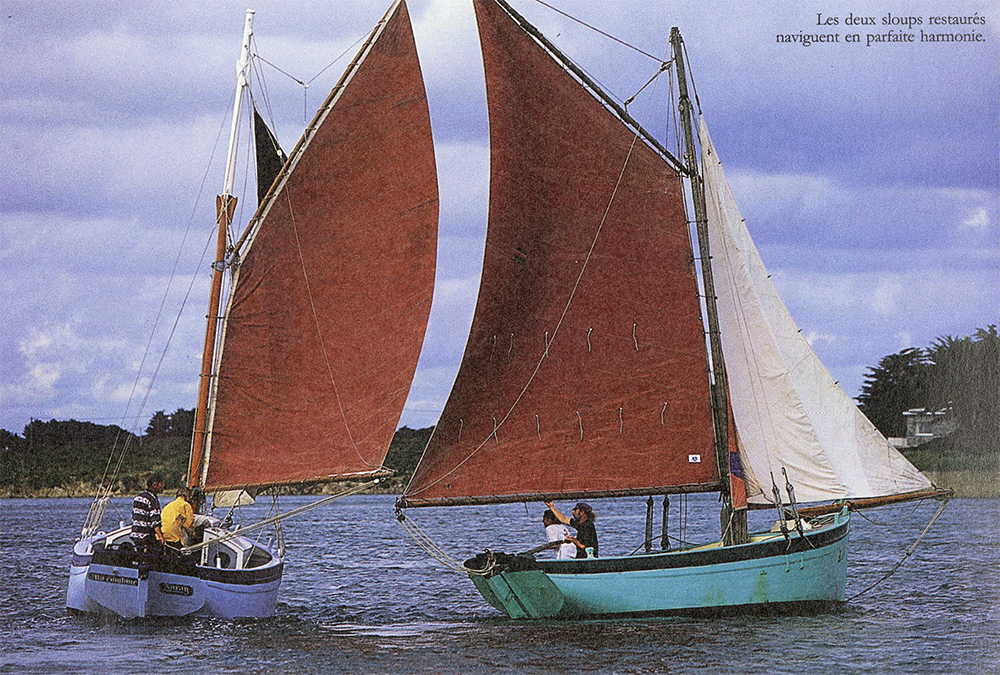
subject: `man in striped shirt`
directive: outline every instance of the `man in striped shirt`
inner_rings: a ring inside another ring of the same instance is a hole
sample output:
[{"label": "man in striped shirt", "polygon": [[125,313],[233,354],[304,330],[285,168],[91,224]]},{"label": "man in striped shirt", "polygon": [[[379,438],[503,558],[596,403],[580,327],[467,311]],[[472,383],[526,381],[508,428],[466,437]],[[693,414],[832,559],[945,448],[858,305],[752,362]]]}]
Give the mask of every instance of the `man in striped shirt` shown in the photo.
[{"label": "man in striped shirt", "polygon": [[135,497],[133,501],[131,537],[136,551],[143,553],[154,552],[159,550],[164,540],[161,529],[161,519],[160,506],[157,495],[164,487],[163,478],[154,474],[147,479],[147,489]]}]

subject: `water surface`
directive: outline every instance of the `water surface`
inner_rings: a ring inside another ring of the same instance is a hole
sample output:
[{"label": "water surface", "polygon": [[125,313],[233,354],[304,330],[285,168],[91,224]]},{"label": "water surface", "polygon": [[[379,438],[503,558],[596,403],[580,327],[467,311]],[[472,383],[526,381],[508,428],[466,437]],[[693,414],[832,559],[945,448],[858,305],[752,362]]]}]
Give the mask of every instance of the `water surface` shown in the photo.
[{"label": "water surface", "polygon": [[[133,622],[66,615],[65,596],[71,548],[90,502],[83,499],[0,500],[0,607],[6,624],[0,646],[0,673],[108,672],[119,673],[183,672],[188,673],[724,673],[759,674],[898,673],[934,675],[1000,673],[1000,500],[954,500],[900,571],[836,612],[814,615],[523,622],[509,621],[485,603],[467,580],[428,557],[394,520],[392,496],[355,496],[306,514],[284,526],[289,553],[276,618],[264,620],[183,619]],[[544,541],[540,520],[543,505],[410,510],[407,514],[458,560],[488,547],[517,551]],[[853,517],[847,595],[852,596],[878,580],[900,560],[932,516],[934,505],[906,505]],[[602,553],[614,554],[632,551],[642,539],[645,508],[641,500],[603,501],[594,501]],[[697,541],[711,537],[718,521],[715,501],[707,496],[692,496],[688,503],[686,538]],[[671,535],[680,535],[676,497],[668,520]],[[310,498],[282,498],[281,511],[306,503]],[[255,505],[243,515],[249,519],[264,509]],[[126,515],[127,499],[115,504]]]}]

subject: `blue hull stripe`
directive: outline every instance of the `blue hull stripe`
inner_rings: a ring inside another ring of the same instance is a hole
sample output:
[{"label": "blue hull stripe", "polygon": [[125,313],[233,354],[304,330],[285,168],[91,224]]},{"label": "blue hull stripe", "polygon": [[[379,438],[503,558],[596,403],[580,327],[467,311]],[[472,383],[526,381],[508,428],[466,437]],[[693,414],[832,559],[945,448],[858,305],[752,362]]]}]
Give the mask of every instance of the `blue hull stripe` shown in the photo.
[{"label": "blue hull stripe", "polygon": [[850,526],[846,522],[836,527],[807,534],[805,540],[797,536],[787,541],[781,536],[772,541],[687,552],[668,552],[622,557],[554,561],[542,560],[537,561],[539,568],[548,573],[565,574],[583,574],[610,573],[696,567],[757,560],[794,553],[798,553],[831,545],[848,536]]},{"label": "blue hull stripe", "polygon": [[90,556],[74,555],[73,566],[86,566],[92,563],[125,568],[135,568],[141,566],[146,570],[199,578],[206,581],[238,585],[251,585],[268,583],[281,580],[283,572],[283,562],[256,568],[238,570],[197,565],[189,558],[166,555],[146,555],[120,551],[98,549]]}]

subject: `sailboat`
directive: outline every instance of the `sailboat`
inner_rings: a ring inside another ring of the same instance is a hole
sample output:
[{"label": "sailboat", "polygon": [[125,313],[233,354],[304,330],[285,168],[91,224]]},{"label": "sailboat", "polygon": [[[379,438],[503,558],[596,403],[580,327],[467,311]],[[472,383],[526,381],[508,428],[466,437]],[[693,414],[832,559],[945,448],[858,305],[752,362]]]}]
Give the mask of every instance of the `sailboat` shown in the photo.
[{"label": "sailboat", "polygon": [[[504,0],[474,0],[486,76],[491,158],[490,201],[482,279],[468,342],[453,388],[427,447],[397,506],[405,527],[416,507],[648,496],[646,546],[636,554],[561,560],[490,549],[465,561],[462,568],[488,603],[515,619],[832,606],[844,601],[851,509],[897,501],[948,498],[885,440],[823,367],[781,302],[741,218],[702,117],[696,138],[683,41],[677,28],[671,30],[672,60],[662,65],[676,74],[682,150],[675,156]],[[721,539],[672,549],[664,536],[660,550],[651,550],[653,495],[718,492],[721,504]],[[754,507],[775,509],[777,523],[768,531],[748,532],[747,510]]]},{"label": "sailboat", "polygon": [[[215,496],[214,507],[285,486],[351,480],[365,488],[392,472],[382,466],[413,377],[430,310],[436,255],[438,192],[427,102],[406,4],[396,0],[372,32],[286,159],[254,108],[260,204],[241,237],[230,235],[236,200],[232,193],[238,126],[250,72],[253,11],[247,10],[224,192],[217,200],[218,234],[199,395],[188,477],[188,485]],[[210,518],[202,539],[173,554],[138,554],[130,544],[130,524],[106,532],[99,529],[111,488],[96,500],[74,550],[66,605],[71,611],[112,614],[128,618],[159,616],[267,617],[274,614],[285,561],[280,519],[326,502],[330,497],[248,526],[229,528],[225,520]],[[275,526],[275,536],[269,544],[259,540],[262,526]],[[225,277],[230,287],[224,313],[219,313]]]}]

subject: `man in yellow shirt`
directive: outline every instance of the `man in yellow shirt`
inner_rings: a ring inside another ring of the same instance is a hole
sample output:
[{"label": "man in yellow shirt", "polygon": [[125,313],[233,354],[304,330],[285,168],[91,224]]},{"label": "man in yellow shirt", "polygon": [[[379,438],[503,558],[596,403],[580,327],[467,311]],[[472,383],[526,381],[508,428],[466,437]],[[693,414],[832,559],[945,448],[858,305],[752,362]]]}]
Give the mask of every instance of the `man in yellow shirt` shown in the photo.
[{"label": "man in yellow shirt", "polygon": [[190,504],[191,494],[189,488],[183,487],[177,490],[175,500],[164,507],[161,513],[162,533],[167,545],[176,548],[181,548],[184,544],[185,535],[189,537],[194,534],[195,517],[192,505]]}]

